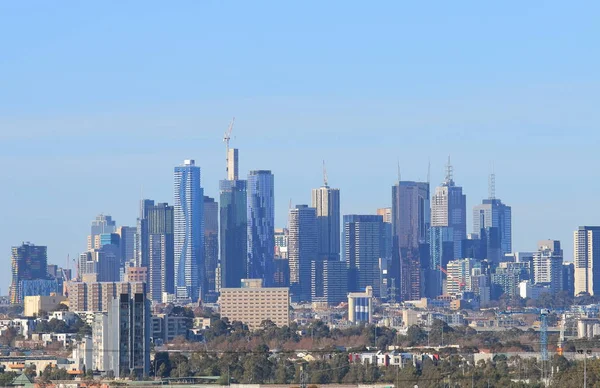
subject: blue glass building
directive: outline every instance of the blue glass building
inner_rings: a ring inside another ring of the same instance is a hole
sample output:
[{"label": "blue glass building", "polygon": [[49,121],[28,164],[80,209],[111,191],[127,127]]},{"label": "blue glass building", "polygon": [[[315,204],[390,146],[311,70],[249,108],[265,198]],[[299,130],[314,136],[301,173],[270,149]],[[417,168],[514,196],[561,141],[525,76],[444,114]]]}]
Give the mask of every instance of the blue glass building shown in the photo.
[{"label": "blue glass building", "polygon": [[174,172],[174,281],[176,297],[197,301],[201,293],[201,279],[203,279],[204,260],[203,201],[204,194],[201,185],[201,168],[195,165],[195,160],[185,160],[182,166],[175,167]]},{"label": "blue glass building", "polygon": [[263,279],[263,284],[268,287],[273,285],[273,271],[274,249],[275,245],[274,238],[274,177],[270,170],[256,170],[250,172],[248,176],[247,186],[247,274],[248,278],[257,279]]},{"label": "blue glass building", "polygon": [[36,279],[34,280],[22,280],[20,290],[21,294],[19,299],[23,301],[26,296],[48,296],[54,293],[58,294],[62,294],[62,279]]},{"label": "blue glass building", "polygon": [[367,286],[371,286],[378,298],[380,291],[380,279],[379,260],[382,254],[383,244],[383,217],[380,215],[344,215],[343,219],[344,229],[344,250],[345,260],[348,270],[348,291],[357,291],[364,290]]},{"label": "blue glass building", "polygon": [[246,180],[224,180],[220,181],[220,243],[221,286],[227,288],[240,287],[241,283],[241,279],[246,278],[247,242],[247,201]]}]

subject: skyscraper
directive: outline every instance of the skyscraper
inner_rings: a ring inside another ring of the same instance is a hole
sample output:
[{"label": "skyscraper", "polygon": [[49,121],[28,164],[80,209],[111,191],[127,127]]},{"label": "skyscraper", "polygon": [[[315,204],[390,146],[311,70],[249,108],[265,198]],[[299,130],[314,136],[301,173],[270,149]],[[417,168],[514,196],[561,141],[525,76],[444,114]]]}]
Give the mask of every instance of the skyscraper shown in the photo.
[{"label": "skyscraper", "polygon": [[382,242],[383,220],[382,216],[376,215],[346,215],[343,217],[344,229],[345,259],[348,270],[348,287],[349,291],[358,291],[363,290],[368,286],[372,287],[376,296],[379,296],[380,285],[379,266],[379,259],[381,255]]},{"label": "skyscraper", "polygon": [[250,172],[248,176],[247,207],[247,253],[248,257],[247,264],[247,277],[255,279],[263,279],[265,287],[270,287],[272,283],[272,263],[274,258],[274,177],[270,170],[255,170]]},{"label": "skyscraper", "polygon": [[237,149],[229,149],[227,161],[227,179],[220,181],[220,199],[219,203],[220,209],[220,256],[221,287],[233,288],[240,287],[242,279],[247,277],[247,198],[246,181],[238,179],[238,154]]},{"label": "skyscraper", "polygon": [[395,288],[400,292],[396,294],[396,300],[414,300],[421,297],[421,250],[421,246],[427,243],[430,219],[429,182],[399,181],[392,189],[392,261],[391,270]]},{"label": "skyscraper", "polygon": [[289,230],[286,228],[276,228],[275,231],[275,257],[279,259],[283,259],[288,260],[288,248]]},{"label": "skyscraper", "polygon": [[195,160],[185,160],[182,166],[175,167],[174,172],[174,240],[175,258],[174,263],[175,277],[175,289],[176,297],[195,301],[200,297],[204,268],[203,196],[203,190],[201,186],[201,168],[195,165]]},{"label": "skyscraper", "polygon": [[205,301],[216,301],[216,271],[218,263],[218,257],[219,251],[218,238],[219,228],[218,230],[219,207],[217,202],[212,197],[204,196],[204,258],[205,262],[204,273],[203,296]]},{"label": "skyscraper", "polygon": [[318,248],[317,222],[316,209],[305,205],[298,205],[289,211],[289,225],[288,254],[290,277],[290,282],[293,300],[298,302],[302,301],[306,302],[311,300],[311,262],[317,260]]},{"label": "skyscraper", "polygon": [[490,175],[490,187],[489,198],[482,201],[482,204],[478,205],[473,208],[473,232],[479,234],[481,229],[492,227],[498,228],[502,255],[508,253],[512,252],[512,239],[511,216],[511,207],[503,204],[501,200],[495,198],[495,174]]},{"label": "skyscraper", "polygon": [[121,259],[122,264],[129,262],[134,262],[135,256],[135,235],[137,232],[137,228],[135,227],[122,226],[117,229],[117,233],[120,237]]},{"label": "skyscraper", "polygon": [[162,300],[162,294],[166,293],[170,294],[174,293],[174,207],[170,206],[166,203],[158,203],[158,204],[146,207],[143,218],[145,239],[147,240],[146,255],[148,262],[148,290],[151,300],[158,302]]},{"label": "skyscraper", "polygon": [[383,245],[382,258],[388,261],[392,260],[392,249],[393,245],[392,232],[393,217],[392,216],[392,207],[387,207],[385,208],[378,208],[376,214],[382,216],[384,224]]},{"label": "skyscraper", "polygon": [[28,242],[18,246],[12,247],[11,252],[12,278],[9,293],[11,303],[14,304],[22,303],[21,296],[22,281],[27,280],[48,279],[47,266],[47,246],[37,246]]},{"label": "skyscraper", "polygon": [[145,199],[140,200],[140,209],[137,221],[137,225],[134,243],[134,267],[149,267],[149,249],[148,244],[149,244],[148,221],[147,219],[149,210],[156,204],[153,200]]},{"label": "skyscraper", "polygon": [[[466,237],[466,196],[463,194],[462,187],[456,186],[453,180],[453,168],[448,159],[447,171],[445,181],[438,187],[436,187],[435,193],[432,199],[431,212],[430,245],[431,252],[430,263],[431,277],[437,279],[431,279],[430,283],[435,284],[441,287],[441,273],[436,271],[441,267],[445,267],[449,259],[460,259],[462,255],[462,242]],[[441,292],[441,288],[439,288],[433,292]]]},{"label": "skyscraper", "polygon": [[325,181],[324,186],[312,190],[312,207],[316,209],[318,245],[318,256],[320,260],[340,260],[340,223],[341,219],[340,208],[340,193],[339,189],[330,188]]},{"label": "skyscraper", "polygon": [[456,186],[453,180],[453,168],[448,160],[447,172],[445,180],[436,190],[432,199],[431,218],[431,227],[440,227],[449,228],[452,236],[453,248],[453,255],[454,259],[459,259],[461,255],[461,241],[466,238],[466,195],[463,194],[462,187]]},{"label": "skyscraper", "polygon": [[533,275],[534,283],[538,284],[543,283],[548,284],[551,293],[556,293],[562,290],[563,284],[563,251],[560,245],[560,241],[554,240],[546,240],[538,242],[538,251],[533,254]]},{"label": "skyscraper", "polygon": [[321,303],[329,305],[337,305],[346,300],[348,291],[348,280],[346,263],[342,261],[332,260],[316,260],[311,263],[311,301],[314,303]]},{"label": "skyscraper", "polygon": [[96,240],[96,236],[105,233],[112,233],[116,232],[116,223],[110,215],[99,214],[96,218],[92,223],[90,235],[88,237],[88,244],[87,249],[89,250],[100,247],[95,245]]},{"label": "skyscraper", "polygon": [[574,233],[574,261],[575,269],[574,277],[575,283],[574,288],[575,296],[581,293],[587,293],[592,296],[596,295],[600,295],[600,226],[581,226]]},{"label": "skyscraper", "polygon": [[120,280],[120,249],[118,245],[110,244],[106,244],[94,249],[81,253],[79,257],[78,267],[79,271],[78,275],[81,280],[87,282],[112,282]]}]

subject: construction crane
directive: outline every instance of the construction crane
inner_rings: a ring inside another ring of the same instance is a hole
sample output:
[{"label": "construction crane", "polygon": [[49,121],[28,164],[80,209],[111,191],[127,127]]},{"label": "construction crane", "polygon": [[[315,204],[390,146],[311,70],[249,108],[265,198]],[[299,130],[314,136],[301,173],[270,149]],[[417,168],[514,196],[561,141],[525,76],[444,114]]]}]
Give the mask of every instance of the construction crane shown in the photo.
[{"label": "construction crane", "polygon": [[229,144],[231,137],[232,130],[234,125],[235,117],[233,117],[226,132],[225,133],[223,138],[223,142],[225,142],[226,146],[226,172],[228,172],[229,166]]},{"label": "construction crane", "polygon": [[438,267],[447,277],[455,282],[459,285],[459,288],[462,292],[467,284],[463,281],[459,279],[458,279],[449,273],[442,267],[438,265]]}]

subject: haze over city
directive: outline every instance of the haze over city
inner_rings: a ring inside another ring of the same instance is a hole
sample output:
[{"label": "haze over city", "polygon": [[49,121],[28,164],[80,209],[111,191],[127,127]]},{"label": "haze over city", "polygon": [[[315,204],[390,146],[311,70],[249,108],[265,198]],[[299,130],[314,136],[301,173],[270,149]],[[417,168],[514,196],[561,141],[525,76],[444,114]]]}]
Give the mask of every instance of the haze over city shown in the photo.
[{"label": "haze over city", "polygon": [[593,200],[597,188],[598,101],[597,2],[483,5],[475,2],[415,6],[386,1],[372,6],[356,2],[301,3],[189,2],[174,6],[155,2],[116,4],[111,8],[88,3],[60,7],[44,3],[0,3],[0,29],[3,51],[0,61],[0,177],[5,220],[0,226],[0,240],[6,270],[0,274],[0,288],[5,294],[9,283],[10,247],[25,241],[48,246],[49,262],[63,265],[84,250],[90,223],[98,213],[110,214],[121,225],[134,225],[141,196],[173,202],[173,167],[192,157],[202,169],[202,185],[207,195],[218,197],[218,181],[225,176],[225,149],[221,139],[232,116],[237,116],[231,145],[240,149],[240,176],[254,169],[271,169],[275,177],[275,223],[278,228],[287,224],[288,203],[310,203],[310,190],[322,184],[321,164],[326,161],[330,184],[341,191],[341,213],[373,213],[376,208],[390,206],[391,185],[396,182],[399,163],[403,180],[425,180],[430,162],[432,188],[443,181],[446,158],[451,154],[455,181],[463,187],[469,210],[487,196],[488,177],[493,165],[497,178],[497,196],[513,208],[513,250],[533,250],[538,239],[561,239],[567,261],[572,259],[572,232],[580,225],[598,225],[600,211]]}]

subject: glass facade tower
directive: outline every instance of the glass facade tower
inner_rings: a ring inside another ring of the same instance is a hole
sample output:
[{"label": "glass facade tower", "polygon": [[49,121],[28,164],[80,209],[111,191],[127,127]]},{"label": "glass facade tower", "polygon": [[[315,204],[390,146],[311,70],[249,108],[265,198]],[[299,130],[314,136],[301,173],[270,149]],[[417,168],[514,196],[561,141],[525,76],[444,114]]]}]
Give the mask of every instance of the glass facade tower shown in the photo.
[{"label": "glass facade tower", "polygon": [[238,179],[238,154],[237,149],[230,149],[228,154],[227,179],[220,181],[219,220],[220,236],[220,260],[221,282],[220,287],[229,288],[241,287],[241,280],[247,277],[247,189],[247,181]]},{"label": "glass facade tower", "polygon": [[274,257],[274,177],[270,170],[255,170],[250,172],[248,176],[247,201],[247,277],[254,279],[263,279],[265,286],[271,287],[273,278],[272,269]]},{"label": "glass facade tower", "polygon": [[196,301],[201,295],[201,279],[203,279],[204,260],[203,201],[203,190],[201,186],[201,168],[195,165],[195,160],[185,160],[182,166],[175,167],[174,172],[174,262],[175,297]]}]

